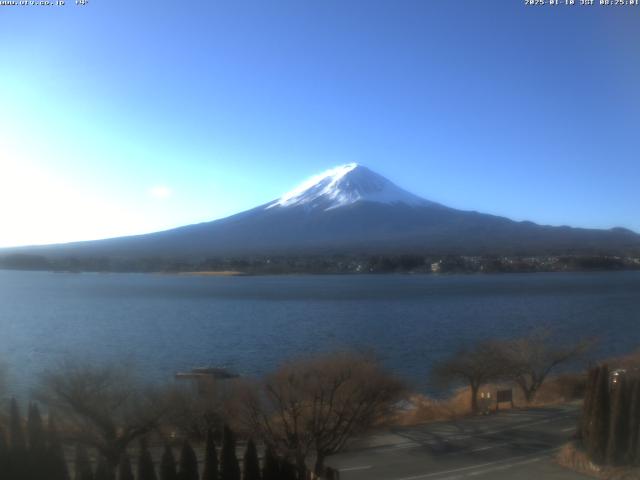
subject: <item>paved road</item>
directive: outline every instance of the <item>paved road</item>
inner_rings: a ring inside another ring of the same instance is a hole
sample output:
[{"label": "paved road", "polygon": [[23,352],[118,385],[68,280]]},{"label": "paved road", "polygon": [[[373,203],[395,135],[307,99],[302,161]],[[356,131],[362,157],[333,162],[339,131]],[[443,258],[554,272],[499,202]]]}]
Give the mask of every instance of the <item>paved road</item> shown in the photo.
[{"label": "paved road", "polygon": [[560,407],[507,411],[485,417],[468,418],[457,421],[432,423],[415,427],[400,428],[368,438],[353,445],[347,452],[331,457],[326,464],[340,470],[340,480],[416,480],[501,479],[536,480],[556,479],[561,480],[583,480],[588,477],[563,469],[550,460],[558,448],[567,441],[574,432],[579,409],[574,404]]}]

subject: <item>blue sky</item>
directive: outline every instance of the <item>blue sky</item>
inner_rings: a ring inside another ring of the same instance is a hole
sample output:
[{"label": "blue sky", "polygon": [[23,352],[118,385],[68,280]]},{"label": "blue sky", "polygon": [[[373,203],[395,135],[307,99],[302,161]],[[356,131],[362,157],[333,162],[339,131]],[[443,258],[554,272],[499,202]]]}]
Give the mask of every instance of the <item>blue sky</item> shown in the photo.
[{"label": "blue sky", "polygon": [[620,225],[640,231],[640,158],[640,7],[530,7],[519,1],[322,0],[194,2],[91,0],[82,8],[69,1],[65,7],[0,7],[0,246],[78,240],[152,231],[225,216],[270,201],[318,171],[353,161],[362,163],[412,192],[447,205],[544,223],[607,228]]}]

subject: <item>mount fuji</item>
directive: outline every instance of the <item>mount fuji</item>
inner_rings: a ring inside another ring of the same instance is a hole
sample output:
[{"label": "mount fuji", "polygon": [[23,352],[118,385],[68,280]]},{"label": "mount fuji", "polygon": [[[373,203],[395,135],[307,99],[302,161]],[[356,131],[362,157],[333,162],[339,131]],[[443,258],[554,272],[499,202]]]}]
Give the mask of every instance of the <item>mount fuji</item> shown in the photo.
[{"label": "mount fuji", "polygon": [[266,208],[306,206],[309,210],[319,208],[325,211],[361,202],[370,202],[386,204],[400,204],[418,206],[426,206],[435,204],[414,195],[398,187],[390,181],[365,167],[355,163],[351,163],[334,168],[315,176],[304,182],[272,203],[268,204]]},{"label": "mount fuji", "polygon": [[422,198],[404,190],[366,167],[353,163],[334,168],[314,177],[277,199],[253,209],[222,219],[149,234],[94,241],[6,250],[0,253],[28,253],[52,256],[139,258],[162,257],[199,259],[215,256],[337,254],[400,253],[471,255],[625,254],[640,252],[640,235],[622,228],[604,230],[546,226],[470,211],[457,210]]}]

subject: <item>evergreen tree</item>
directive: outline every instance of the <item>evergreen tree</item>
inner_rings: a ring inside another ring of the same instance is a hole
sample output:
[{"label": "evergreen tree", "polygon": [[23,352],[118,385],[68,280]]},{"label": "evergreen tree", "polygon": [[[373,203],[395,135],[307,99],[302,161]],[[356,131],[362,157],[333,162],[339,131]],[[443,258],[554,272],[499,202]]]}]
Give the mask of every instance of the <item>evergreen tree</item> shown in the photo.
[{"label": "evergreen tree", "polygon": [[636,455],[638,448],[638,437],[640,434],[640,379],[635,379],[630,386],[629,413],[629,433],[625,463],[629,465],[635,465],[639,460]]},{"label": "evergreen tree", "polygon": [[339,471],[331,467],[326,466],[324,472],[324,474],[327,480],[338,480],[339,478]]},{"label": "evergreen tree", "polygon": [[135,480],[132,469],[130,458],[128,454],[124,453],[121,457],[118,468],[118,480]]},{"label": "evergreen tree", "polygon": [[8,443],[7,445],[5,434],[0,426],[0,478],[10,478],[9,465],[9,456]]},{"label": "evergreen tree", "polygon": [[137,480],[157,480],[157,476],[155,470],[152,456],[148,448],[146,440],[143,438],[140,442],[140,450],[138,460],[137,476]]},{"label": "evergreen tree", "polygon": [[88,454],[86,450],[83,445],[77,444],[75,452],[75,475],[74,480],[94,480],[91,464]]},{"label": "evergreen tree", "polygon": [[278,478],[281,480],[297,480],[298,476],[296,467],[287,459],[280,459],[280,475]]},{"label": "evergreen tree", "polygon": [[259,461],[255,444],[251,438],[247,444],[244,456],[243,463],[243,480],[260,480],[261,478]]},{"label": "evergreen tree", "polygon": [[627,382],[625,376],[621,375],[613,391],[613,396],[610,425],[608,439],[606,459],[607,463],[611,465],[619,465],[623,463],[627,451],[627,447],[629,426],[628,393]]},{"label": "evergreen tree", "polygon": [[70,476],[68,470],[64,453],[64,449],[59,437],[57,428],[54,417],[50,412],[49,417],[47,435],[47,460],[46,464],[48,469],[48,480],[69,480]]},{"label": "evergreen tree", "polygon": [[9,447],[7,457],[7,462],[8,478],[15,480],[23,480],[28,479],[31,473],[31,467],[28,456],[28,453],[19,406],[15,398],[12,398],[10,405],[9,432]]},{"label": "evergreen tree", "polygon": [[185,440],[181,452],[179,470],[179,480],[199,480],[198,467],[198,461],[195,453],[188,440]]},{"label": "evergreen tree", "polygon": [[583,447],[586,447],[589,435],[590,422],[592,414],[594,393],[597,387],[598,373],[599,372],[598,368],[591,368],[588,373],[584,400],[583,405],[581,418],[578,426],[577,437],[581,440]]},{"label": "evergreen tree", "polygon": [[603,464],[605,460],[608,442],[610,414],[609,370],[607,365],[602,365],[599,370],[597,383],[594,394],[589,425],[589,437],[587,445],[587,451],[588,455],[592,461],[598,464]]},{"label": "evergreen tree", "polygon": [[262,480],[280,480],[280,472],[279,463],[277,458],[274,453],[273,449],[268,445],[265,450],[263,461]]},{"label": "evergreen tree", "polygon": [[32,453],[43,453],[46,449],[46,437],[40,412],[37,404],[30,404],[28,412],[27,429],[29,448]]},{"label": "evergreen tree", "polygon": [[213,431],[209,429],[206,436],[205,455],[204,469],[203,471],[202,480],[219,480],[219,472],[217,451],[213,436]]},{"label": "evergreen tree", "polygon": [[160,473],[160,480],[178,480],[178,477],[176,467],[176,463],[172,448],[168,445],[166,445],[163,454],[161,458]]},{"label": "evergreen tree", "polygon": [[115,480],[115,473],[107,460],[101,455],[98,459],[95,473],[94,480]]},{"label": "evergreen tree", "polygon": [[21,418],[18,404],[15,398],[12,398],[10,412],[10,438],[11,450],[15,453],[23,452],[26,450],[26,446],[22,423],[22,418]]},{"label": "evergreen tree", "polygon": [[636,441],[634,454],[632,464],[636,466],[640,465],[640,429],[639,427],[639,431],[636,437]]},{"label": "evergreen tree", "polygon": [[221,457],[220,480],[240,480],[240,469],[238,460],[236,454],[236,445],[235,436],[230,428],[225,425],[224,430]]},{"label": "evergreen tree", "polygon": [[47,444],[46,437],[39,409],[36,404],[32,403],[28,407],[27,428],[27,435],[29,452],[28,455],[28,461],[29,477],[35,480],[47,477],[49,472],[47,470]]}]

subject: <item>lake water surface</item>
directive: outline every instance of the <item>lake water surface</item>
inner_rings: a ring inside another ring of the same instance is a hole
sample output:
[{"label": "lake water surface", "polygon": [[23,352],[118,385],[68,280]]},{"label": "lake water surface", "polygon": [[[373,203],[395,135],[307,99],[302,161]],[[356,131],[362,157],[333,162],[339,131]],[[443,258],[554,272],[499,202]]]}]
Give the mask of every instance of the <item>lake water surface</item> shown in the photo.
[{"label": "lake water surface", "polygon": [[0,359],[9,364],[13,389],[25,392],[40,372],[69,356],[104,361],[124,357],[130,358],[151,379],[171,378],[175,372],[202,365],[225,365],[247,376],[267,372],[286,359],[308,353],[349,347],[374,349],[388,366],[412,382],[416,388],[426,391],[429,366],[463,343],[482,337],[504,337],[520,334],[535,326],[551,326],[559,339],[575,339],[582,336],[599,336],[597,356],[620,354],[640,346],[640,272],[430,276],[412,275],[205,277],[143,274],[60,274],[45,272],[0,271]]}]

